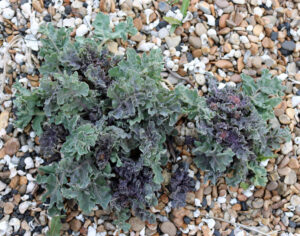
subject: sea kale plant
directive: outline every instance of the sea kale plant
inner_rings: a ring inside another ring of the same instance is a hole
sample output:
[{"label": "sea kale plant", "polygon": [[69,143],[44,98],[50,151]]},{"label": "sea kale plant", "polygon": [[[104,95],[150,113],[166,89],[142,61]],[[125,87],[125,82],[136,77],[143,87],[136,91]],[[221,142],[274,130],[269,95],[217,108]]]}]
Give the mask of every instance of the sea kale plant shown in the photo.
[{"label": "sea kale plant", "polygon": [[242,75],[243,80],[242,87],[236,87],[226,86],[222,88],[217,84],[216,79],[209,78],[209,91],[206,98],[198,97],[196,91],[188,90],[182,86],[177,88],[178,94],[186,94],[180,98],[185,105],[185,112],[190,120],[195,121],[198,135],[195,141],[195,148],[193,149],[194,159],[196,166],[203,170],[207,171],[205,178],[211,180],[214,184],[220,176],[226,175],[227,184],[236,185],[245,180],[250,175],[253,184],[263,186],[267,181],[265,168],[260,165],[261,161],[274,157],[273,150],[279,148],[279,144],[284,141],[289,139],[289,134],[285,129],[277,128],[271,124],[270,119],[274,117],[273,108],[280,103],[284,88],[281,84],[281,81],[276,78],[272,78],[268,71],[264,70],[261,77],[255,82],[250,76]]},{"label": "sea kale plant", "polygon": [[39,70],[42,75],[40,86],[29,91],[19,83],[15,84],[16,98],[14,103],[17,127],[24,128],[30,125],[39,137],[41,153],[46,160],[46,165],[40,168],[37,181],[45,186],[47,191],[43,196],[43,200],[50,198],[48,212],[52,215],[60,214],[64,208],[64,200],[75,199],[83,212],[88,213],[98,205],[105,209],[114,210],[116,217],[116,223],[124,229],[128,231],[127,221],[131,208],[136,216],[153,223],[155,218],[149,211],[150,207],[157,205],[157,197],[163,181],[162,168],[168,161],[167,151],[164,145],[167,135],[171,135],[180,114],[181,107],[178,95],[162,86],[160,74],[164,64],[160,50],[154,50],[140,57],[133,49],[128,49],[124,59],[113,56],[106,50],[105,42],[119,38],[126,41],[128,35],[133,35],[137,33],[130,18],[111,29],[109,16],[99,13],[93,23],[94,30],[92,36],[88,38],[80,37],[70,38],[70,31],[64,28],[56,29],[51,24],[41,27],[42,45],[39,55],[43,62]]},{"label": "sea kale plant", "polygon": [[[163,59],[160,50],[153,50],[140,56],[135,50],[129,48],[123,58],[111,54],[107,49],[106,43],[116,39],[127,40],[128,35],[133,35],[137,33],[130,18],[110,29],[109,16],[99,13],[93,22],[93,30],[89,37],[70,37],[71,29],[56,29],[51,23],[40,28],[42,47],[38,53],[42,61],[39,71],[42,76],[39,87],[29,90],[17,81],[14,86],[15,91],[14,109],[17,127],[22,129],[31,127],[38,136],[42,155],[46,162],[39,170],[37,181],[47,189],[42,199],[49,201],[48,213],[52,216],[63,214],[66,201],[75,200],[82,211],[87,214],[99,206],[115,213],[115,223],[126,231],[131,227],[126,222],[131,213],[150,223],[155,222],[155,217],[149,209],[157,205],[163,179],[162,168],[168,161],[168,152],[166,143],[175,132],[175,124],[182,117],[195,123],[197,135],[194,140],[193,161],[201,169],[206,171],[206,178],[215,183],[219,176],[225,175],[229,184],[235,185],[249,177],[255,185],[264,185],[266,181],[266,171],[260,162],[273,156],[273,151],[287,135],[285,131],[271,124],[270,119],[274,117],[273,108],[278,104],[283,93],[280,81],[264,71],[261,78],[255,81],[250,77],[243,75],[243,86],[235,88],[226,86],[221,89],[215,80],[210,79],[208,97],[200,97],[196,91],[179,84],[174,90],[168,90],[163,86],[160,74],[163,68]],[[180,207],[184,205],[187,191],[194,191],[195,180],[190,177],[187,163],[175,163],[170,183],[166,188],[170,193],[172,207]],[[54,224],[58,221],[55,217]]]}]

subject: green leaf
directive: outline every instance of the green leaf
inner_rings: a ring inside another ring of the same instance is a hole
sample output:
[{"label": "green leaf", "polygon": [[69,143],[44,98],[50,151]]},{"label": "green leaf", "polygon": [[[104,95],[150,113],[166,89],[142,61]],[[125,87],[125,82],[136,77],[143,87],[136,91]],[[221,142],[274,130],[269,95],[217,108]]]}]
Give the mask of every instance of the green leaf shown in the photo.
[{"label": "green leaf", "polygon": [[248,189],[250,185],[249,184],[245,182],[241,182],[240,185],[240,187],[244,189],[245,190],[247,190]]},{"label": "green leaf", "polygon": [[163,17],[163,19],[167,22],[172,25],[180,25],[181,23],[181,21],[175,18],[171,17]]},{"label": "green leaf", "polygon": [[46,236],[58,236],[60,235],[60,231],[62,227],[61,218],[65,217],[63,216],[59,216],[57,215],[52,217],[49,231],[46,234]]},{"label": "green leaf", "polygon": [[251,180],[255,186],[265,186],[267,182],[267,172],[265,168],[252,161],[253,162],[249,162],[247,166],[254,174],[254,176]]},{"label": "green leaf", "polygon": [[190,0],[183,0],[182,3],[180,10],[183,15],[183,17],[185,17],[187,13],[188,8],[190,3]]}]

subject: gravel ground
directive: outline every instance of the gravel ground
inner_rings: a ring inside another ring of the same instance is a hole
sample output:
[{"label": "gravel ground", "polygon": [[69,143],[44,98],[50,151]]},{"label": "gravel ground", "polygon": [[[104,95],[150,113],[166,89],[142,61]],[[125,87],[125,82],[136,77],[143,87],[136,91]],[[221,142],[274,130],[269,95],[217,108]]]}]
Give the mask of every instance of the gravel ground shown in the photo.
[{"label": "gravel ground", "polygon": [[[108,47],[112,53],[123,55],[126,47],[134,47],[141,52],[148,51],[152,48],[162,48],[165,61],[165,70],[162,75],[167,86],[171,87],[179,83],[187,83],[191,86],[198,87],[203,95],[208,91],[204,75],[204,71],[211,71],[221,82],[235,84],[241,82],[240,73],[248,74],[254,77],[260,76],[262,69],[267,68],[281,79],[286,86],[284,101],[275,109],[276,118],[272,121],[275,126],[283,125],[291,129],[292,141],[285,143],[277,152],[279,157],[265,163],[268,173],[269,182],[265,188],[255,188],[251,186],[246,190],[227,186],[221,177],[216,186],[203,183],[203,173],[199,172],[196,167],[190,164],[190,175],[197,178],[196,191],[188,194],[186,207],[171,211],[167,193],[162,193],[157,207],[150,209],[157,214],[157,223],[152,225],[142,222],[138,218],[132,217],[129,222],[132,227],[129,235],[205,235],[238,235],[300,235],[300,128],[299,119],[300,97],[300,41],[300,0],[287,1],[279,0],[210,0],[206,1],[192,0],[183,24],[170,36],[170,26],[163,20],[163,16],[174,16],[181,20],[181,16],[176,5],[171,6],[164,2],[145,0],[124,0],[116,2],[112,0],[70,0],[0,0],[0,7],[0,165],[0,235],[45,235],[50,219],[46,214],[47,204],[42,204],[40,200],[43,189],[38,187],[35,180],[37,169],[44,161],[39,155],[38,139],[29,127],[24,130],[14,129],[11,98],[13,93],[11,86],[15,80],[19,80],[29,87],[39,86],[39,60],[36,55],[40,47],[38,28],[42,23],[51,22],[58,27],[72,27],[74,36],[88,35],[91,30],[91,24],[97,12],[102,11],[110,14],[112,24],[116,24],[127,16],[132,16],[139,33],[131,38],[128,44],[120,41],[109,43]],[[116,226],[111,223],[112,219],[110,213],[99,209],[87,216],[82,214],[74,203],[68,201],[66,217],[63,221],[63,235],[86,235],[91,236],[118,235]],[[191,161],[190,149],[183,145],[184,136],[193,133],[194,123],[178,125],[180,135],[175,141],[182,158]]]}]

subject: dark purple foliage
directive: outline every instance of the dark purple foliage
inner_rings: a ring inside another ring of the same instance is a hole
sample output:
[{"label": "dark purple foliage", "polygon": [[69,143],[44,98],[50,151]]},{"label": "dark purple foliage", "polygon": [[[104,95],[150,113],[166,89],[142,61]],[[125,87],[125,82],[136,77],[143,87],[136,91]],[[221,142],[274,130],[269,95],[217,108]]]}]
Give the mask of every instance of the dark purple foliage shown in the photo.
[{"label": "dark purple foliage", "polygon": [[186,163],[180,163],[176,170],[175,171],[172,175],[169,187],[170,193],[170,198],[172,201],[172,207],[176,208],[184,206],[187,192],[194,191],[195,185],[195,180],[189,176],[188,175],[188,164]]}]

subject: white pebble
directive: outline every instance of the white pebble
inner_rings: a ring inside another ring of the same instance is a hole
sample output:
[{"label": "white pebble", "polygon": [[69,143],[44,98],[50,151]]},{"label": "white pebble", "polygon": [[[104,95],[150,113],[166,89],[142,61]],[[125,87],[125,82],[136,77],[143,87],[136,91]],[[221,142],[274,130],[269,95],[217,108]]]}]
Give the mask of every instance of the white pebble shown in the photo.
[{"label": "white pebble", "polygon": [[240,37],[240,41],[245,44],[248,43],[249,43],[249,39],[247,37],[243,35],[243,36]]},{"label": "white pebble", "polygon": [[17,52],[15,56],[15,60],[18,64],[22,64],[24,61],[25,56],[22,54],[18,53]]},{"label": "white pebble", "polygon": [[278,76],[276,77],[280,80],[283,81],[289,76],[287,74],[283,73]]},{"label": "white pebble", "polygon": [[200,207],[202,206],[200,199],[196,198],[195,199],[195,206]]},{"label": "white pebble", "polygon": [[25,158],[24,162],[26,166],[25,165],[25,169],[29,169],[34,168],[34,163],[31,157],[26,157],[28,158]]},{"label": "white pebble", "polygon": [[34,183],[30,181],[27,186],[26,191],[26,193],[31,193],[33,190],[35,186],[35,183]]},{"label": "white pebble", "polygon": [[253,31],[253,27],[254,29],[253,25],[248,25],[247,27],[247,31],[251,31],[249,32]]},{"label": "white pebble", "polygon": [[67,18],[63,20],[63,26],[66,27],[75,27],[75,19],[73,18]]},{"label": "white pebble", "polygon": [[38,41],[35,37],[34,35],[30,34],[31,35],[26,35],[24,39],[25,39],[26,46],[30,48],[34,51],[38,51],[39,47]]},{"label": "white pebble", "polygon": [[220,203],[221,204],[226,202],[226,196],[222,196],[224,197],[218,197],[218,200],[217,198],[218,203]]},{"label": "white pebble", "polygon": [[31,203],[27,201],[23,202],[19,205],[19,212],[22,214],[24,214],[26,211],[31,205]]},{"label": "white pebble", "polygon": [[12,105],[12,101],[5,101],[4,103],[4,107],[7,108],[11,107]]},{"label": "white pebble", "polygon": [[9,7],[10,4],[8,0],[3,0],[1,1],[0,2],[0,9],[3,9]]},{"label": "white pebble", "polygon": [[260,166],[265,167],[268,165],[269,159],[265,159],[267,160],[264,160],[260,162]]},{"label": "white pebble", "polygon": [[295,107],[300,103],[300,96],[293,96],[292,99],[292,106]]},{"label": "white pebble", "polygon": [[194,218],[198,218],[201,214],[198,208],[195,212],[194,210],[193,216],[194,214]]},{"label": "white pebble", "polygon": [[200,186],[201,184],[199,180],[196,181],[195,189],[198,190],[200,189]]},{"label": "white pebble", "polygon": [[17,232],[20,228],[21,223],[19,219],[15,218],[12,218],[9,223],[9,225],[14,227],[14,232]]},{"label": "white pebble", "polygon": [[237,203],[237,199],[235,198],[234,198],[230,200],[230,204],[233,205]]},{"label": "white pebble", "polygon": [[25,145],[21,147],[21,151],[25,153],[25,151],[26,153],[29,149],[28,145]]},{"label": "white pebble", "polygon": [[216,223],[214,219],[202,219],[207,225],[210,229],[213,229],[215,225],[215,223]]},{"label": "white pebble", "polygon": [[9,225],[7,221],[4,220],[0,222],[0,235],[7,235],[7,231],[9,227]]},{"label": "white pebble", "polygon": [[167,63],[167,67],[171,69],[172,69],[175,64],[174,63],[172,60],[169,60]]},{"label": "white pebble", "polygon": [[257,15],[261,17],[263,14],[263,10],[259,7],[255,7],[253,11],[255,16],[256,15]]},{"label": "white pebble", "polygon": [[151,50],[155,45],[154,43],[146,42],[144,40],[139,44],[138,49],[139,51],[143,51],[146,52]]},{"label": "white pebble", "polygon": [[10,8],[7,8],[3,9],[2,15],[4,18],[9,20],[12,19],[15,13],[16,12],[12,9]]},{"label": "white pebble", "polygon": [[79,26],[76,31],[76,36],[81,37],[79,36],[83,36],[88,33],[89,29],[88,28],[85,24],[83,24]]},{"label": "white pebble", "polygon": [[5,189],[7,185],[1,181],[0,182],[0,192],[1,192]]},{"label": "white pebble", "polygon": [[215,26],[215,19],[212,15],[204,14],[206,16],[207,20],[207,24],[211,26]]},{"label": "white pebble", "polygon": [[96,228],[92,226],[89,226],[88,229],[88,236],[96,236],[97,235],[96,230]]},{"label": "white pebble", "polygon": [[295,137],[294,141],[296,145],[299,145],[300,143],[300,136],[296,137]]}]

